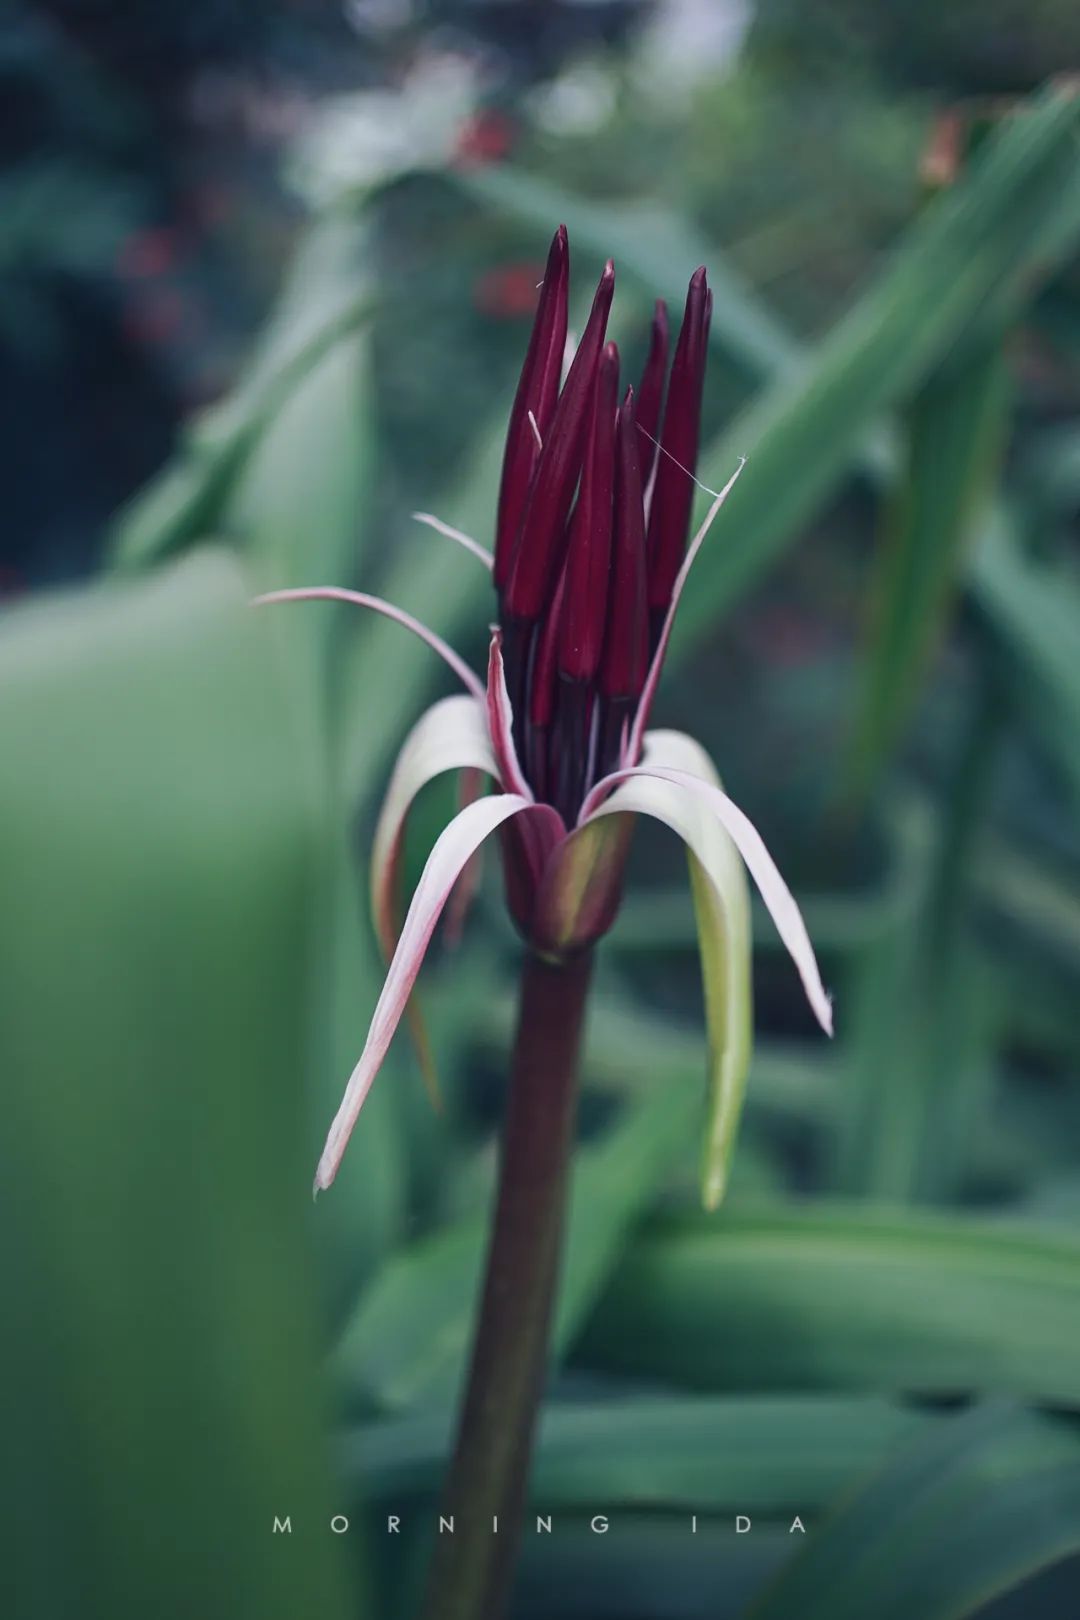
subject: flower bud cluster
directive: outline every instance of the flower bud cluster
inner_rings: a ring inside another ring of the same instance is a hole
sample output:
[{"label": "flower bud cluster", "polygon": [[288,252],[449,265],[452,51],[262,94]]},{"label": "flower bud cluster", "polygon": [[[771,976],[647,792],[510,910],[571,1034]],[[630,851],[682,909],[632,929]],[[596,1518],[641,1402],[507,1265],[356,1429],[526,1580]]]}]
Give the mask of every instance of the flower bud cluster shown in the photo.
[{"label": "flower bud cluster", "polygon": [[646,363],[637,389],[620,390],[618,349],[605,336],[616,276],[610,260],[602,272],[585,329],[560,388],[568,320],[569,261],[566,231],[561,226],[552,242],[530,341],[510,417],[497,513],[494,574],[517,753],[534,795],[555,806],[570,826],[591,785],[618,765],[631,716],[640,698],[686,548],[691,515],[711,303],[704,267],[693,275],[668,378],[669,331],[666,306],[657,302]]}]

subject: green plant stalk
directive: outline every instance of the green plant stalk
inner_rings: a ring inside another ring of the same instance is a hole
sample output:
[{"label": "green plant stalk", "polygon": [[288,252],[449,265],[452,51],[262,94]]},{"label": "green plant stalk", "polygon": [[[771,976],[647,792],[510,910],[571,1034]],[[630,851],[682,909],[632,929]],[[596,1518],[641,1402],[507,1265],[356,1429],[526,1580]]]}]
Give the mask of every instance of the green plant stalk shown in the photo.
[{"label": "green plant stalk", "polygon": [[519,1541],[536,1416],[544,1381],[576,1116],[577,1076],[592,958],[587,952],[557,963],[529,954],[524,963],[496,1201],[482,1296],[456,1444],[440,1510],[454,1530],[438,1534],[422,1614],[425,1620],[501,1620],[509,1594]]}]

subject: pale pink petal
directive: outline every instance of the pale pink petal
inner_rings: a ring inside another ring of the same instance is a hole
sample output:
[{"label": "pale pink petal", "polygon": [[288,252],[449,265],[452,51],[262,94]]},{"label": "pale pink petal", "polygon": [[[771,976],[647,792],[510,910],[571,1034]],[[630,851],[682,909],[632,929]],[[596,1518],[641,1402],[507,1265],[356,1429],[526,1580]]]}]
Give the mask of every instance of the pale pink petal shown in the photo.
[{"label": "pale pink petal", "polygon": [[[698,941],[707,1035],[707,1102],[702,1159],[702,1194],[706,1208],[716,1209],[725,1191],[740,1120],[752,1050],[751,917],[746,869],[734,842],[711,808],[683,787],[637,771],[618,785],[591,823],[608,817],[650,815],[676,832],[686,846]],[[696,774],[718,782],[709,760],[691,739],[679,739],[686,745],[681,753],[669,749],[669,756],[693,763]]]},{"label": "pale pink petal", "polygon": [[397,758],[382,805],[374,837],[370,867],[372,911],[377,935],[385,957],[390,958],[397,943],[399,920],[396,891],[405,823],[411,805],[423,787],[447,771],[469,770],[495,777],[497,772],[487,729],[485,707],[469,696],[451,696],[431,706],[411,730]]},{"label": "pale pink petal", "polygon": [[433,515],[425,512],[413,512],[413,519],[431,528],[442,535],[453,540],[477,557],[491,571],[495,565],[492,553],[470,536]]},{"label": "pale pink petal", "polygon": [[[485,776],[495,776],[484,707],[474,698],[458,694],[432,705],[411,730],[394,766],[376,828],[370,865],[371,901],[375,930],[385,960],[389,962],[397,945],[401,923],[401,866],[406,818],[416,796],[426,784],[447,771],[465,770],[477,783],[476,797]],[[434,1106],[439,1107],[439,1090],[433,1053],[416,994],[409,999],[406,1016],[422,1078]]]},{"label": "pale pink petal", "polygon": [[532,801],[534,795],[522,770],[516,753],[512,725],[513,719],[501,650],[501,631],[495,626],[492,633],[489,656],[487,695],[487,709],[492,747],[503,787]]},{"label": "pale pink petal", "polygon": [[381,1065],[403,1013],[439,917],[462,868],[490,833],[509,819],[525,811],[538,818],[549,813],[547,807],[533,805],[517,794],[484,797],[461,811],[443,831],[432,850],[410,904],[398,944],[374,1012],[364,1050],[348,1082],[341,1105],[331,1127],[315,1176],[315,1192],[331,1185],[364,1100]]},{"label": "pale pink petal", "polygon": [[[465,865],[448,903],[443,929],[443,939],[448,949],[456,949],[460,945],[466,922],[481,881],[483,870],[483,850],[478,850]],[[484,774],[479,770],[471,768],[462,771],[459,779],[458,800],[459,810],[477,800],[483,790]]]},{"label": "pale pink petal", "polygon": [[382,599],[368,594],[334,586],[287,589],[265,593],[253,599],[253,605],[258,606],[283,602],[307,600],[337,600],[367,608],[400,624],[418,636],[441,657],[474,695],[484,699],[484,689],[479,677],[441,637],[407,612]]},{"label": "pale pink petal", "polygon": [[666,756],[687,760],[687,744],[696,749],[698,745],[676,733],[658,732],[650,734],[645,765],[618,770],[596,785],[583,804],[579,824],[595,815],[604,815],[625,808],[617,794],[603,802],[606,794],[615,786],[635,777],[654,778],[680,787],[712,811],[736,845],[759,890],[783,942],[796,965],[812,1010],[826,1033],[832,1035],[832,1010],[829,997],[823,986],[814,953],[800,910],[752,822],[717,785],[694,771],[665,765],[662,761]]},{"label": "pale pink petal", "polygon": [[658,644],[650,665],[623,756],[624,763],[635,764],[640,757],[644,735],[657,689],[679,602],[691,568],[714,521],[745,465],[744,457],[727,483],[716,493],[703,521],[690,543],[675,581],[671,602],[667,610]]}]

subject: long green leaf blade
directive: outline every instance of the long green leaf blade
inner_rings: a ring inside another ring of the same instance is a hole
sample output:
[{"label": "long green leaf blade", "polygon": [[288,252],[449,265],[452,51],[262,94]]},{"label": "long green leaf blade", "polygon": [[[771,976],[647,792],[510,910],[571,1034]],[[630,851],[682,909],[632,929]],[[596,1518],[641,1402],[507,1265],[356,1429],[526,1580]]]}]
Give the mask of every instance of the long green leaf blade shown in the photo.
[{"label": "long green leaf blade", "polygon": [[[316,1395],[319,1329],[307,1232],[307,1117],[301,1088],[306,1056],[313,886],[319,831],[304,750],[287,718],[267,637],[245,604],[250,586],[228,554],[199,552],[152,578],[26,606],[0,616],[0,747],[5,763],[0,822],[0,1062],[5,1082],[5,1128],[0,1134],[1,1255],[5,1324],[6,1579],[38,1620],[293,1618],[313,1608],[331,1618],[348,1613],[341,1551],[323,1530],[334,1505]],[[292,1515],[293,1533],[273,1534],[274,1517]]]},{"label": "long green leaf blade", "polygon": [[1080,1241],[1064,1233],[951,1217],[890,1216],[860,1207],[816,1208],[665,1222],[638,1238],[626,1253],[578,1349],[584,1366],[701,1390],[854,1389],[938,1394],[977,1391],[1011,1394],[1071,1405],[1080,1404]]},{"label": "long green leaf blade", "polygon": [[1080,1550],[1080,1442],[1074,1432],[1030,1413],[977,1411],[928,1427],[899,1458],[838,1508],[757,1604],[752,1604],[747,1620],[862,1620],[869,1613],[884,1620],[964,1620],[1033,1574]]}]

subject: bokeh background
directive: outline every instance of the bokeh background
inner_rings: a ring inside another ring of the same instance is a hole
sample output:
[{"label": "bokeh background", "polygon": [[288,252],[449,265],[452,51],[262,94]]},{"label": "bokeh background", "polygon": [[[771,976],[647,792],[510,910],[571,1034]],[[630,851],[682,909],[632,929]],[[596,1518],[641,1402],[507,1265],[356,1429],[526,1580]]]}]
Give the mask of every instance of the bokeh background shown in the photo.
[{"label": "bokeh background", "polygon": [[[706,1219],[695,1194],[704,1064],[699,974],[682,860],[660,832],[639,836],[633,889],[602,957],[590,1034],[569,1245],[533,1493],[554,1532],[527,1539],[514,1615],[617,1620],[1054,1618],[1080,1612],[1080,837],[1080,263],[1080,13],[1066,0],[877,6],[867,0],[267,1],[259,6],[11,0],[1,39],[0,340],[4,523],[0,539],[0,1000],[4,1576],[19,1617],[404,1617],[415,1602],[466,1344],[491,1181],[517,952],[492,870],[460,946],[438,948],[422,980],[445,1105],[433,1113],[404,1038],[397,1043],[331,1194],[310,1205],[310,1169],[379,990],[364,853],[394,747],[443,675],[396,627],[327,605],[257,617],[244,604],[257,588],[328,581],[378,588],[481,658],[489,606],[479,569],[408,516],[420,507],[487,539],[505,420],[551,230],[568,223],[580,298],[609,252],[618,264],[617,335],[633,370],[657,294],[678,302],[698,261],[716,287],[702,476],[713,485],[751,459],[693,577],[658,715],[701,736],[793,883],[836,995],[837,1041],[820,1040],[766,918],[756,936],[756,1053],[730,1199]],[[422,801],[409,832],[414,875],[453,799],[450,785]]]}]

